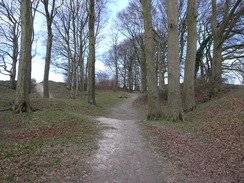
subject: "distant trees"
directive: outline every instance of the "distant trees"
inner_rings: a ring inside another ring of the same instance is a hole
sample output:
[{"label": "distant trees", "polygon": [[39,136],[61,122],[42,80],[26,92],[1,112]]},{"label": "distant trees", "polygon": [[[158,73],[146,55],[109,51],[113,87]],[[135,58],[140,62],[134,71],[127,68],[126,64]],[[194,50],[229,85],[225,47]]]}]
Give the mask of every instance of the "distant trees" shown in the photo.
[{"label": "distant trees", "polygon": [[146,65],[145,44],[145,40],[143,34],[144,34],[143,19],[142,12],[142,8],[141,4],[137,1],[132,1],[126,9],[118,13],[117,18],[118,23],[119,27],[119,32],[123,35],[128,39],[130,40],[133,45],[135,53],[135,59],[139,65],[140,79],[140,91],[143,92],[147,91],[146,69]]}]

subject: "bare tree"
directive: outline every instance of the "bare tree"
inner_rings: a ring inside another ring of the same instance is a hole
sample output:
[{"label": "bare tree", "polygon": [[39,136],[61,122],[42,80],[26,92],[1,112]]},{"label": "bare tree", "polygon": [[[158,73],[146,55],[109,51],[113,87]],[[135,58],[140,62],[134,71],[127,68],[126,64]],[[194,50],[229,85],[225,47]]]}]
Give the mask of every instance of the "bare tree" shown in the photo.
[{"label": "bare tree", "polygon": [[140,65],[140,70],[141,92],[143,92],[147,91],[146,69],[146,65],[145,44],[145,40],[143,35],[144,33],[142,10],[141,4],[136,1],[132,1],[126,9],[120,12],[119,12],[117,16],[119,25],[120,25],[119,30],[123,35],[129,39],[132,39],[137,59]]},{"label": "bare tree", "polygon": [[31,58],[32,38],[33,28],[31,0],[21,0],[21,7],[20,5],[21,13],[21,27],[22,31],[21,36],[21,44],[20,57],[20,61],[18,71],[18,80],[17,85],[15,102],[13,108],[14,112],[18,113],[25,112],[29,112],[33,111],[29,103],[29,73],[28,71],[30,67],[31,62]]},{"label": "bare tree", "polygon": [[179,52],[178,35],[179,37],[178,30],[178,0],[168,0],[168,4],[167,8],[168,12],[168,97],[169,117],[170,119],[175,121],[176,120],[183,120],[183,112],[181,100],[180,87],[180,70],[179,63],[180,65],[179,56]]},{"label": "bare tree", "polygon": [[244,10],[243,4],[241,5],[242,1],[240,0],[230,1],[232,0],[226,0],[224,4],[222,4],[223,6],[223,16],[221,17],[218,16],[217,5],[216,0],[212,0],[212,18],[211,16],[212,24],[212,30],[214,43],[213,54],[213,60],[212,77],[212,81],[215,85],[218,88],[222,82],[222,65],[223,59],[222,55],[223,49],[223,44],[231,35],[232,37],[232,31],[237,22],[243,14]]},{"label": "bare tree", "polygon": [[0,23],[1,21],[0,28],[0,35],[1,39],[0,46],[0,55],[1,59],[0,63],[0,73],[5,75],[9,75],[10,77],[10,86],[11,90],[16,88],[16,84],[15,80],[16,76],[16,72],[17,62],[19,58],[19,39],[21,31],[20,28],[20,12],[19,3],[12,0],[12,1],[1,0],[0,3]]},{"label": "bare tree", "polygon": [[188,0],[187,15],[187,31],[188,35],[187,36],[187,51],[185,67],[184,78],[183,99],[183,108],[185,111],[189,111],[193,110],[196,106],[195,97],[195,84],[194,86],[195,78],[195,72],[196,52],[197,36],[196,25],[197,11],[196,4],[196,0]]},{"label": "bare tree", "polygon": [[45,64],[44,71],[43,90],[43,97],[45,98],[49,98],[49,91],[48,82],[50,66],[51,61],[52,45],[53,40],[52,42],[53,37],[52,28],[53,20],[57,12],[57,10],[62,4],[62,0],[61,2],[53,0],[41,0],[42,3],[44,7],[44,13],[42,13],[45,17],[46,18],[47,30],[47,36],[46,53]]},{"label": "bare tree", "polygon": [[52,64],[56,67],[63,70],[63,72],[66,76],[67,88],[71,90],[70,95],[71,98],[75,98],[78,90],[84,91],[84,69],[85,65],[84,61],[86,56],[86,52],[88,45],[87,46],[88,38],[88,33],[87,26],[88,16],[86,8],[86,1],[77,1],[65,0],[63,6],[59,10],[55,17],[54,24],[54,44],[55,58]]}]

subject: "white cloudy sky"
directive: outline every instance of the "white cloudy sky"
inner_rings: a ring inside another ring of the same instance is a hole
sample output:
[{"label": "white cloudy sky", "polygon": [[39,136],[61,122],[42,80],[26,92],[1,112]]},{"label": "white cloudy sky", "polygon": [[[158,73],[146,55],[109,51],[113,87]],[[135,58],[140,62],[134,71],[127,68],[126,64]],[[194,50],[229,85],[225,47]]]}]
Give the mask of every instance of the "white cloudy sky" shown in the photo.
[{"label": "white cloudy sky", "polygon": [[[44,68],[45,58],[45,44],[43,44],[43,39],[46,40],[43,36],[38,39],[38,40],[37,44],[32,45],[36,47],[37,53],[35,57],[33,58],[32,63],[32,78],[36,79],[37,82],[41,82],[43,79]],[[107,5],[108,11],[109,16],[111,20],[115,18],[117,13],[123,9],[127,6],[130,0],[109,0]],[[35,33],[40,34],[42,34],[45,29],[46,29],[45,24],[45,18],[41,15],[37,15],[35,21]],[[58,81],[63,81],[63,75],[56,72],[54,68],[51,65],[51,68],[49,76],[49,80]],[[103,64],[103,63],[98,60],[97,62],[96,60],[96,70],[102,70],[105,68]],[[4,75],[0,74],[0,80],[9,80],[9,77]],[[38,37],[38,36],[39,35],[35,36]]]}]

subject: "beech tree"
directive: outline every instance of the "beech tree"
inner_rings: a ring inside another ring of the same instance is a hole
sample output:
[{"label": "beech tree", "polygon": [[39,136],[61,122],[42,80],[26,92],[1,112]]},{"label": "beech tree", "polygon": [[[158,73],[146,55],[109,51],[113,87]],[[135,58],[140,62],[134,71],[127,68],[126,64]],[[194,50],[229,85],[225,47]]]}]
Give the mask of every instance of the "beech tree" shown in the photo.
[{"label": "beech tree", "polygon": [[95,4],[94,0],[90,0],[89,3],[88,8],[89,28],[89,47],[88,66],[88,103],[94,105],[96,104],[95,97],[95,29],[94,31],[95,23]]},{"label": "beech tree", "polygon": [[183,120],[183,112],[181,100],[180,85],[180,67],[179,52],[178,35],[179,37],[178,30],[178,0],[168,0],[167,8],[168,12],[168,100],[169,114],[169,118],[174,121],[177,120]]},{"label": "beech tree", "polygon": [[32,109],[29,103],[29,76],[30,78],[29,72],[31,71],[28,71],[30,67],[31,63],[31,59],[32,37],[33,30],[32,11],[31,0],[21,0],[21,6],[20,4],[21,14],[21,42],[20,59],[18,71],[18,80],[17,84],[16,95],[13,108],[14,112],[18,113],[25,112],[30,112],[33,110]]},{"label": "beech tree", "polygon": [[196,0],[188,0],[187,15],[187,50],[185,67],[184,74],[184,78],[183,99],[183,108],[185,111],[189,111],[193,110],[196,106],[195,97],[195,84],[194,86],[195,78],[195,72],[196,52],[197,37],[196,26],[197,22],[196,21],[197,15]]},{"label": "beech tree", "polygon": [[162,114],[159,97],[157,82],[156,76],[156,72],[154,59],[153,44],[153,30],[152,26],[151,7],[151,0],[146,0],[148,1],[141,1],[143,9],[144,25],[145,31],[146,51],[146,64],[147,72],[146,70],[147,75],[147,79],[148,93],[147,92],[148,100],[148,108],[149,106],[147,118],[150,119],[154,119],[152,120],[159,119],[162,115]]}]

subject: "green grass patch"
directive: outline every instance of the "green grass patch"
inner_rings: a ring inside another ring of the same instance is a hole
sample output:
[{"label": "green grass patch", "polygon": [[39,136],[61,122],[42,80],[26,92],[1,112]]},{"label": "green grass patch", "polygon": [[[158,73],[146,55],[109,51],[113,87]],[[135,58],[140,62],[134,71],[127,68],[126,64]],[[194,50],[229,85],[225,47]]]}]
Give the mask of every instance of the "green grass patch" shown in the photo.
[{"label": "green grass patch", "polygon": [[[97,106],[87,104],[87,97],[85,92],[79,92],[77,99],[71,99],[68,97],[70,91],[65,88],[65,84],[61,83],[50,82],[51,86],[50,88],[52,93],[59,92],[54,95],[59,97],[45,100],[35,93],[30,94],[31,105],[38,110],[35,112],[27,114],[26,113],[14,114],[10,111],[4,111],[0,112],[0,163],[0,169],[1,173],[0,178],[4,182],[14,182],[18,181],[25,182],[34,182],[44,178],[46,182],[58,182],[66,180],[69,181],[65,174],[68,172],[76,172],[74,175],[69,175],[75,180],[78,176],[82,176],[82,172],[89,172],[89,166],[85,160],[98,148],[97,141],[102,137],[101,132],[105,127],[101,126],[93,117],[106,115],[109,111],[108,108],[112,107],[123,101],[123,97],[129,96],[124,92],[102,91],[96,91]],[[10,102],[15,96],[15,91],[0,86],[0,107],[10,106]],[[47,178],[51,175],[55,175],[54,179]]]}]

